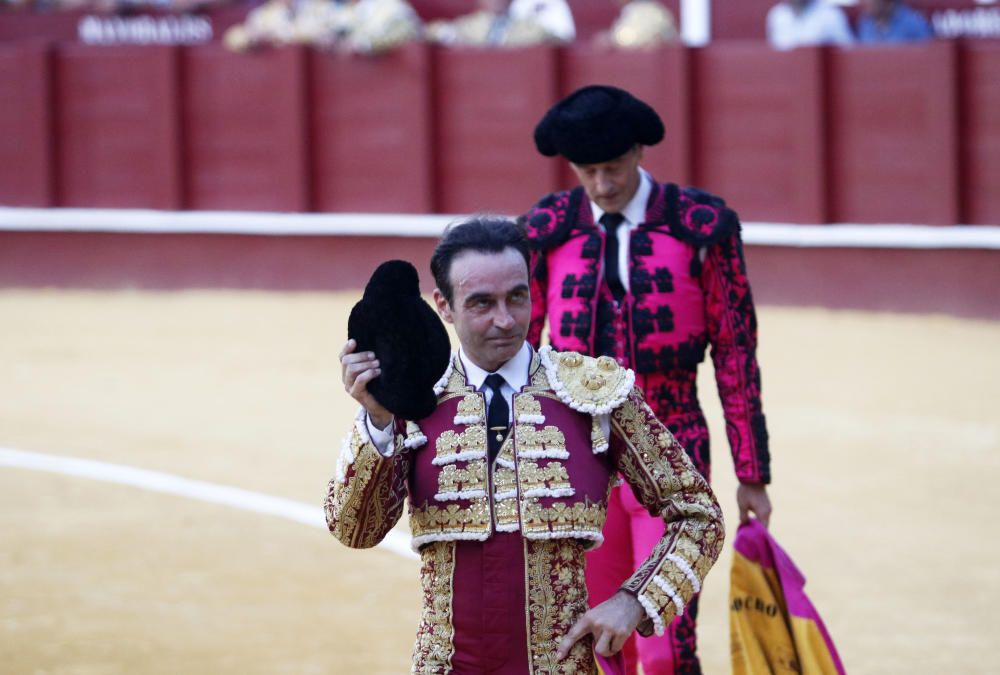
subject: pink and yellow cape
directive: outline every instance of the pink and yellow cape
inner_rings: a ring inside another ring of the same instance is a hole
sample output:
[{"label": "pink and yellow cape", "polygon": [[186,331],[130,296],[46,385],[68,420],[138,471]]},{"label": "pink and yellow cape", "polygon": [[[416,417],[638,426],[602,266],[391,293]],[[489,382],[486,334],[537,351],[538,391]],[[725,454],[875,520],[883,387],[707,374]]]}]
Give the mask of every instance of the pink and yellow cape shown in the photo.
[{"label": "pink and yellow cape", "polygon": [[844,675],[844,670],[832,640],[817,611],[804,592],[805,578],[787,554],[764,527],[754,519],[749,524],[741,525],[735,538],[730,591],[730,626],[733,674],[738,675],[801,673],[812,675]]}]

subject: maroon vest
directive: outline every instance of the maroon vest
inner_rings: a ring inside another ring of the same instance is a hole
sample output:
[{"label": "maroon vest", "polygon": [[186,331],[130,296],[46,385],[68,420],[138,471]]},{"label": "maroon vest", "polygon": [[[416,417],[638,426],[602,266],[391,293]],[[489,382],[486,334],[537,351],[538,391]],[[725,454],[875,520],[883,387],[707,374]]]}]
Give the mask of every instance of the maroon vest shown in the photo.
[{"label": "maroon vest", "polygon": [[[538,353],[533,358],[528,384],[513,397],[514,418],[509,434],[492,466],[488,466],[485,396],[468,385],[459,358],[453,357],[454,368],[448,376],[435,412],[417,423],[425,441],[409,451],[413,453],[408,480],[414,549],[433,541],[485,540],[494,532],[520,532],[528,539],[572,538],[600,542],[613,469],[596,416],[582,410],[589,410],[587,401],[573,408],[563,400],[574,387],[567,388],[558,373],[572,363],[574,372],[596,371],[596,359],[546,351],[547,369]],[[604,370],[615,369],[601,388],[609,407],[621,402],[631,389],[631,378],[623,385],[625,370],[603,361]],[[410,435],[419,439],[411,424]]]}]

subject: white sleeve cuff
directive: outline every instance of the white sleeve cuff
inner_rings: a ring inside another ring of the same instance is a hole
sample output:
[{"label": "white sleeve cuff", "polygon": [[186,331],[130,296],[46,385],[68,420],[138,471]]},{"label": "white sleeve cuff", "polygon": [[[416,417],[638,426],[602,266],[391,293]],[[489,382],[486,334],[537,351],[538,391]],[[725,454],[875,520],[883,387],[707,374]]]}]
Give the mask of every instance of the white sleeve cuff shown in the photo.
[{"label": "white sleeve cuff", "polygon": [[389,423],[384,429],[377,429],[372,423],[370,417],[366,416],[366,425],[371,442],[379,453],[385,457],[391,457],[394,453],[393,438],[394,420]]}]

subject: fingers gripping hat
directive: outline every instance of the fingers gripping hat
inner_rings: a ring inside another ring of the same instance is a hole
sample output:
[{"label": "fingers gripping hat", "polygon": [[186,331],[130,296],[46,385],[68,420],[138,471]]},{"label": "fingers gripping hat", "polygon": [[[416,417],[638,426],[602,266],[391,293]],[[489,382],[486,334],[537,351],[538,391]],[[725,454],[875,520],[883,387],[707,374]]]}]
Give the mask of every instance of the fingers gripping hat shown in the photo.
[{"label": "fingers gripping hat", "polygon": [[609,161],[621,156],[636,144],[651,146],[659,143],[664,138],[664,128],[661,118],[650,106],[622,89],[603,85],[592,85],[577,90],[554,105],[537,125],[534,132],[534,139],[538,151],[545,156],[561,155],[575,164],[591,164]]},{"label": "fingers gripping hat", "polygon": [[399,418],[410,420],[418,420],[428,416],[436,408],[436,396],[432,388],[447,368],[450,357],[450,340],[444,325],[438,315],[420,295],[418,273],[407,261],[392,260],[381,264],[374,272],[365,289],[362,299],[352,308],[348,323],[348,336],[357,342],[356,351],[373,351],[380,364],[381,374],[368,384],[368,390],[378,402]]}]

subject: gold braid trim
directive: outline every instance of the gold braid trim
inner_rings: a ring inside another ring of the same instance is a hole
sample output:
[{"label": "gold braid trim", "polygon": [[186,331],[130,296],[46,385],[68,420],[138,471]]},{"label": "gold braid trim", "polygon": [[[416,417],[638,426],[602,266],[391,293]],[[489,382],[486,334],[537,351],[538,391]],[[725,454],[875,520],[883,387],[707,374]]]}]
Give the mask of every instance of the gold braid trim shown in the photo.
[{"label": "gold braid trim", "polygon": [[424,548],[421,553],[422,565],[420,574],[423,598],[421,617],[413,652],[412,673],[451,673],[451,661],[454,653],[453,596],[453,581],[455,566],[455,542],[439,542]]},{"label": "gold braid trim", "polygon": [[407,453],[401,453],[401,437],[397,437],[396,450],[391,458],[382,456],[371,443],[363,440],[357,429],[353,429],[349,442],[354,461],[346,467],[344,481],[330,480],[324,508],[329,531],[345,545],[354,548],[369,548],[378,544],[399,519],[403,511],[406,498],[405,478],[409,461]]},{"label": "gold braid trim", "polygon": [[417,549],[429,542],[438,541],[448,541],[460,539],[484,540],[490,535],[490,512],[488,498],[484,496],[470,499],[468,506],[461,506],[456,503],[449,503],[443,506],[427,505],[411,510],[410,523],[413,538],[411,545]]},{"label": "gold braid trim", "polygon": [[535,541],[526,539],[524,543],[526,572],[525,577],[528,620],[530,671],[531,675],[546,675],[558,673],[596,674],[592,650],[593,642],[590,635],[578,641],[564,660],[558,662],[555,657],[561,639],[588,609],[586,585],[584,576],[585,556],[582,542],[564,539]]},{"label": "gold braid trim", "polygon": [[724,539],[722,512],[709,485],[694,467],[681,445],[657,419],[637,390],[612,414],[612,432],[620,441],[619,469],[639,499],[653,514],[662,517],[666,524],[665,533],[650,555],[622,587],[638,597],[658,632],[689,602],[720,553]]}]

